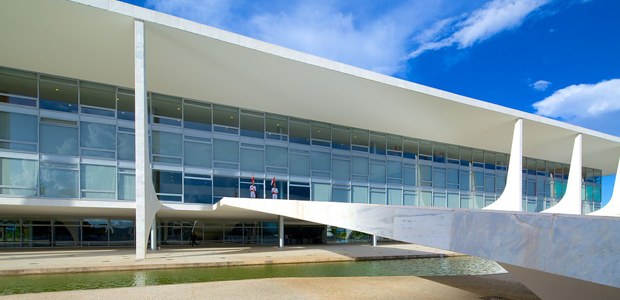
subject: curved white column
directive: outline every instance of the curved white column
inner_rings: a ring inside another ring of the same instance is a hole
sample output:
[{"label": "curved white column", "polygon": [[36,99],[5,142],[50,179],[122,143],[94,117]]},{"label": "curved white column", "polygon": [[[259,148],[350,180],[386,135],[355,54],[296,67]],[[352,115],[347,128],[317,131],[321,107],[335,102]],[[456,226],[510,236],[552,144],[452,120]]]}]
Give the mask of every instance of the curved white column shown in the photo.
[{"label": "curved white column", "polygon": [[521,118],[515,122],[508,171],[506,185],[502,194],[495,202],[483,208],[489,210],[518,211],[523,211],[522,198],[522,140],[523,122]]},{"label": "curved white column", "polygon": [[541,212],[543,213],[576,214],[578,215],[582,213],[582,138],[582,134],[578,134],[575,139],[574,144],[571,161],[566,191],[563,198],[554,206]]},{"label": "curved white column", "polygon": [[[144,31],[144,21],[134,20],[134,40],[135,88],[135,169],[136,211],[135,227],[136,245],[136,260],[145,260],[149,234],[155,219],[155,216],[161,205],[156,196],[152,179],[148,147],[148,132],[145,69],[145,54]],[[156,244],[152,246],[156,249]]]},{"label": "curved white column", "polygon": [[589,215],[604,216],[613,216],[620,217],[620,156],[619,158],[618,165],[616,175],[612,196],[609,202],[605,206],[598,210],[589,214]]}]

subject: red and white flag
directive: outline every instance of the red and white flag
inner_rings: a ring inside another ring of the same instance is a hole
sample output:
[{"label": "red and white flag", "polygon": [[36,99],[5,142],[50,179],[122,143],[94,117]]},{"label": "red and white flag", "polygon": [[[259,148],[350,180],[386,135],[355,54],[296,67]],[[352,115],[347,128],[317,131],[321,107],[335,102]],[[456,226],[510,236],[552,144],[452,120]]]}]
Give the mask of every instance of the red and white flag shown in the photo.
[{"label": "red and white flag", "polygon": [[272,181],[271,182],[271,186],[274,187],[275,187],[276,181],[276,177],[273,177]]},{"label": "red and white flag", "polygon": [[254,175],[252,175],[251,182],[252,185],[254,185],[255,179],[254,180]]}]

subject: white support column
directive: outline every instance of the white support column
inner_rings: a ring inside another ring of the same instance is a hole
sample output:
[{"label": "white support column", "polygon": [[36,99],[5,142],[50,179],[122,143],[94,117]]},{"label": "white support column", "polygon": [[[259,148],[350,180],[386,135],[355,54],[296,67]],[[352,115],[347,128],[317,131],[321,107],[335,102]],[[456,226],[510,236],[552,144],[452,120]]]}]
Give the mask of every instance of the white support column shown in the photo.
[{"label": "white support column", "polygon": [[151,229],[150,238],[151,245],[150,249],[154,251],[157,250],[157,235],[156,220],[153,220],[151,225]]},{"label": "white support column", "polygon": [[620,217],[620,157],[619,157],[617,169],[614,186],[612,195],[610,201],[602,208],[596,211],[589,214],[589,215],[604,216],[611,216]]},{"label": "white support column", "polygon": [[518,211],[523,211],[522,192],[522,147],[522,140],[523,122],[521,118],[515,122],[508,170],[506,185],[502,194],[495,202],[483,208],[489,210]]},{"label": "white support column", "polygon": [[567,184],[566,192],[560,201],[552,207],[541,212],[543,213],[575,214],[579,216],[582,212],[582,139],[582,134],[578,134],[575,138]]},{"label": "white support column", "polygon": [[284,217],[280,215],[279,217],[278,215],[278,238],[279,242],[278,246],[279,248],[283,248],[284,246]]},{"label": "white support column", "polygon": [[161,206],[156,197],[151,177],[151,171],[148,147],[148,136],[146,84],[144,22],[140,20],[134,20],[134,34],[135,94],[135,164],[136,218],[135,222],[136,250],[136,260],[141,260],[145,259],[146,255],[149,233],[157,212]]},{"label": "white support column", "polygon": [[375,247],[377,246],[377,236],[373,234],[372,236],[371,234],[372,238],[372,246]]}]

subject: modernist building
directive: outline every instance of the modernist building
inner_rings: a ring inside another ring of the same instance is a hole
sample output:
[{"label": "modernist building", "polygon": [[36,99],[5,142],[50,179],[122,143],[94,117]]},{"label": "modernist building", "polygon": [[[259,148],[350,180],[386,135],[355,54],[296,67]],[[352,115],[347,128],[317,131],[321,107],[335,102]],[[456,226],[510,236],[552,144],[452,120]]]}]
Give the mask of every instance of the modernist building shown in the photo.
[{"label": "modernist building", "polygon": [[505,189],[515,121],[522,125],[522,208],[531,213],[552,207],[565,194],[575,136],[582,140],[582,213],[589,213],[601,207],[601,176],[614,173],[620,150],[620,138],[408,82],[301,53],[117,1],[11,0],[0,3],[0,170],[0,247],[132,245],[150,223],[148,215],[158,209],[155,221],[159,243],[175,244],[188,243],[191,230],[196,230],[200,243],[275,243],[277,223],[259,216],[214,214],[211,206],[223,197],[248,197],[252,179],[256,183],[258,198],[270,198],[273,178],[280,199],[461,208],[482,208],[494,202]]}]

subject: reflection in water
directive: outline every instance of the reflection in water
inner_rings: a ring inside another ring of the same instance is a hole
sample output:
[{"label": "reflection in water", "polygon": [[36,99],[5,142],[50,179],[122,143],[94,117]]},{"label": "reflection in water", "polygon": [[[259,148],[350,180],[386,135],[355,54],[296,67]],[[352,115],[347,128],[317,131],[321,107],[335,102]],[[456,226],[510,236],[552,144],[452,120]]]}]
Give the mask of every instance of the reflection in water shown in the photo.
[{"label": "reflection in water", "polygon": [[294,277],[328,277],[361,276],[437,276],[460,275],[479,275],[503,273],[507,272],[495,262],[473,257],[463,256],[459,257],[416,259],[365,261],[357,262],[320,263],[304,264],[224,267],[214,267],[136,271],[61,274],[57,275],[33,275],[0,277],[0,295],[55,291],[140,286],[247,279]]},{"label": "reflection in water", "polygon": [[147,273],[142,271],[136,271],[134,274],[134,282],[133,286],[139,287],[148,285],[147,284]]}]

